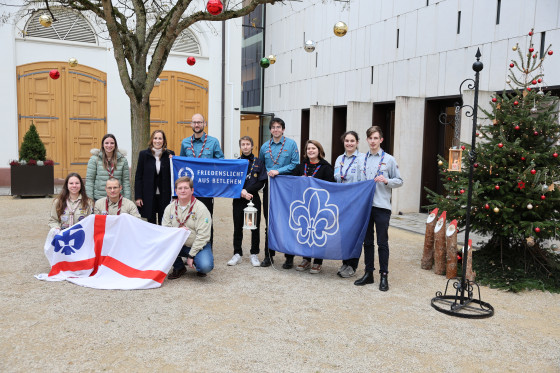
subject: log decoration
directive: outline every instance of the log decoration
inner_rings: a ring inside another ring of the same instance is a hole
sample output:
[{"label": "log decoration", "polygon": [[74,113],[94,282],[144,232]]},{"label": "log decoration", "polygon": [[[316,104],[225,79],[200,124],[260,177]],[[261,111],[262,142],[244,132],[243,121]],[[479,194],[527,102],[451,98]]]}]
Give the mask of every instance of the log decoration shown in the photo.
[{"label": "log decoration", "polygon": [[434,272],[439,275],[444,275],[446,267],[446,248],[445,231],[444,227],[446,226],[446,210],[440,216],[436,225],[434,232],[435,239],[434,252]]},{"label": "log decoration", "polygon": [[472,264],[472,241],[470,238],[468,241],[467,267],[466,270],[466,279],[471,282],[474,282],[476,277],[476,273],[477,272],[473,271]]},{"label": "log decoration", "polygon": [[451,279],[457,277],[457,236],[458,232],[457,225],[457,221],[455,218],[449,225],[446,231],[446,237],[447,256],[446,260],[447,262],[446,271],[446,278]]},{"label": "log decoration", "polygon": [[428,216],[426,224],[425,239],[422,259],[421,260],[421,268],[427,270],[432,269],[434,252],[433,254],[434,242],[434,228],[436,224],[436,219],[438,208],[435,208]]}]

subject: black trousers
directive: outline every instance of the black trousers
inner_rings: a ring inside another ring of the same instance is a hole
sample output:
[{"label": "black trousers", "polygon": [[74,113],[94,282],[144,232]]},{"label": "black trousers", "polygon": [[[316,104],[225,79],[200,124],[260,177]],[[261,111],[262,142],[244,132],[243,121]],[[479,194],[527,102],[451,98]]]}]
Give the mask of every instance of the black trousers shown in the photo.
[{"label": "black trousers", "polygon": [[[271,257],[275,256],[275,251],[268,248],[268,212],[269,208],[268,195],[269,194],[268,187],[268,183],[266,183],[264,188],[263,191],[263,212],[265,219],[266,223],[265,230],[265,256],[267,257]],[[285,255],[286,258],[292,258],[295,256],[286,254]]]},{"label": "black trousers", "polygon": [[[166,207],[169,205],[170,201],[164,201],[161,196],[160,194],[155,194],[153,199],[152,206],[152,212],[150,217],[148,220],[148,222],[155,224],[161,225],[162,223],[163,215]],[[156,216],[157,213],[157,218]]]},{"label": "black trousers", "polygon": [[[233,216],[234,230],[233,241],[234,253],[243,256],[242,247],[243,234],[244,216],[244,210],[249,202],[249,201],[243,198],[233,199],[232,207],[233,209]],[[262,211],[260,198],[258,192],[253,195],[253,199],[252,201],[257,211],[256,229],[251,230],[251,245],[250,254],[259,254],[260,250],[260,231],[261,209]]]},{"label": "black trousers", "polygon": [[388,231],[391,214],[391,210],[376,207],[372,207],[369,222],[364,241],[364,253],[365,271],[371,272],[375,271],[374,260],[375,253],[374,234],[376,232],[380,269],[379,273],[388,273],[389,252],[388,237]]},{"label": "black trousers", "polygon": [[[213,219],[213,214],[214,200],[213,198],[203,197],[195,197],[206,206],[210,213],[210,214]],[[213,249],[213,220],[212,218],[211,234],[210,242]]]}]

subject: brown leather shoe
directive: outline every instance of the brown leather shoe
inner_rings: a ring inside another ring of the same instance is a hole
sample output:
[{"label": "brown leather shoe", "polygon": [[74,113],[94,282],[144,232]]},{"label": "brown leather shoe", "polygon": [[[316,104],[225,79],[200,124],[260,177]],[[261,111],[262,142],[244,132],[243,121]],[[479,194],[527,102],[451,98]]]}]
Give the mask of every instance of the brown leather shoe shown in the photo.
[{"label": "brown leather shoe", "polygon": [[187,271],[188,270],[184,267],[178,270],[173,269],[173,271],[169,274],[168,275],[168,279],[171,280],[177,279],[184,275]]}]

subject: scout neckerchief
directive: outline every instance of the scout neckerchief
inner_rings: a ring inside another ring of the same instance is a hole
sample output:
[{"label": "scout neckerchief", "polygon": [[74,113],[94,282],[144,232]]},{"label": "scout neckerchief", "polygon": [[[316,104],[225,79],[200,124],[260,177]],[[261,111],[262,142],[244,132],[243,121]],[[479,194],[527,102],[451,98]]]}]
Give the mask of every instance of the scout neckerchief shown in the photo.
[{"label": "scout neckerchief", "polygon": [[[386,152],[382,151],[382,155],[380,160],[379,163],[377,171],[373,179],[374,179],[378,176],[380,172],[380,168],[382,164],[384,159],[385,153]],[[366,170],[366,166],[368,158],[369,158],[370,152],[368,151],[365,157],[364,162],[364,169],[363,171],[366,178],[367,180]],[[373,154],[372,155],[373,157]]]},{"label": "scout neckerchief", "polygon": [[255,163],[255,159],[253,156],[252,165],[251,163],[251,168],[246,177],[246,180],[249,180],[251,177],[254,166],[256,162]]},{"label": "scout neckerchief", "polygon": [[354,162],[356,158],[356,155],[354,155],[350,158],[352,159],[346,170],[346,172],[342,173],[343,168],[346,156],[344,153],[342,160],[340,169],[341,175],[341,181],[347,180],[346,179],[346,177],[349,170]]},{"label": "scout neckerchief", "polygon": [[113,160],[108,160],[106,169],[109,175],[109,177],[113,177],[114,169],[115,169],[114,164],[112,161]]},{"label": "scout neckerchief", "polygon": [[207,140],[208,136],[204,133],[203,132],[204,140],[199,155],[197,156],[194,150],[194,142],[195,138],[194,133],[192,136],[190,141],[191,143],[191,149],[192,153],[195,158],[200,158],[204,150]]},{"label": "scout neckerchief", "polygon": [[[313,173],[310,177],[314,177],[318,170],[319,170],[321,166],[319,163],[315,169]],[[307,173],[307,161],[304,166],[304,176],[308,176]]]},{"label": "scout neckerchief", "polygon": [[80,197],[78,197],[78,199],[72,202],[68,197],[67,202],[66,212],[67,210],[69,214],[69,216],[68,226],[74,225],[74,215],[76,211],[80,205]]},{"label": "scout neckerchief", "polygon": [[[123,196],[121,195],[119,195],[118,207],[116,215],[120,215],[123,198]],[[109,201],[110,201],[109,197],[107,197],[106,202],[106,210],[108,216],[109,214]]]},{"label": "scout neckerchief", "polygon": [[269,141],[269,148],[268,152],[270,153],[270,157],[273,162],[273,165],[275,165],[279,163],[277,162],[283,150],[286,140],[285,136],[284,139],[282,143],[281,148],[275,159],[273,158],[272,154],[271,145],[273,141],[272,137]]},{"label": "scout neckerchief", "polygon": [[179,218],[178,208],[179,204],[178,200],[175,201],[175,211],[176,219],[179,224],[179,227],[185,227],[187,221],[190,217],[191,216],[195,201],[196,201],[196,199],[193,195],[191,198],[191,205],[186,218],[182,221]]}]

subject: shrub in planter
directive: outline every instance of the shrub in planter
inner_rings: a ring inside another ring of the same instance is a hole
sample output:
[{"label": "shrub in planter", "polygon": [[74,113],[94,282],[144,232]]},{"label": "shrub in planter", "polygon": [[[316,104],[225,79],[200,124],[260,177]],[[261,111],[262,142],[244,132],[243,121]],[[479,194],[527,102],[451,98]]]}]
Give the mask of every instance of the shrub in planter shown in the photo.
[{"label": "shrub in planter", "polygon": [[42,161],[46,161],[46,148],[41,140],[36,128],[36,127],[32,121],[30,128],[24,136],[22,144],[19,153],[19,159],[27,161],[34,160],[36,165],[36,160]]}]

